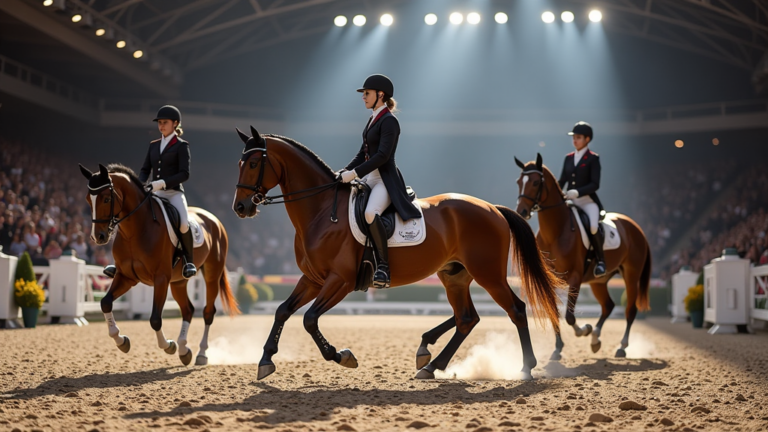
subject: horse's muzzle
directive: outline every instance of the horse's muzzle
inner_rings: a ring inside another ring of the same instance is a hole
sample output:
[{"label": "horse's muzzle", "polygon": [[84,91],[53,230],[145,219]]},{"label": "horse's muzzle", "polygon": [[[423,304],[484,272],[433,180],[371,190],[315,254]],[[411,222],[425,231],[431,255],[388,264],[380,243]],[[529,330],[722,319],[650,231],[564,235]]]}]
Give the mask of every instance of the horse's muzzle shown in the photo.
[{"label": "horse's muzzle", "polygon": [[527,209],[523,209],[518,212],[524,219],[528,220],[531,218],[531,214],[529,210]]},{"label": "horse's muzzle", "polygon": [[257,212],[257,207],[254,203],[252,199],[247,198],[242,200],[238,201],[234,204],[233,209],[237,216],[241,218],[253,217]]}]

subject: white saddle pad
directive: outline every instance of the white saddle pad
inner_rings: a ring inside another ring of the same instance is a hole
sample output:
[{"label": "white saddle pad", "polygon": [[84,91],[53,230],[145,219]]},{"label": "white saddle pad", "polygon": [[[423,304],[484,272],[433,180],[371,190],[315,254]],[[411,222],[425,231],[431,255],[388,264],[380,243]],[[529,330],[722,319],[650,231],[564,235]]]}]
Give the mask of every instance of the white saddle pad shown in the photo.
[{"label": "white saddle pad", "polygon": [[[418,245],[424,242],[426,238],[426,232],[425,221],[423,215],[423,211],[420,206],[416,206],[421,214],[422,218],[417,218],[411,219],[406,222],[402,220],[399,214],[395,213],[395,227],[394,234],[388,240],[388,247],[401,247]],[[353,187],[350,195],[349,204],[349,225],[354,237],[360,244],[365,245],[366,236],[358,227],[355,217],[355,201],[358,189]]]},{"label": "white saddle pad", "polygon": [[[611,250],[618,249],[621,244],[621,239],[615,224],[613,220],[618,216],[616,213],[607,213],[602,222],[601,221],[605,235],[603,249],[606,250]],[[583,243],[586,249],[590,249],[590,243],[585,229],[579,216],[576,208],[571,208],[579,227]]]},{"label": "white saddle pad", "polygon": [[[194,214],[188,212],[188,217],[190,228],[192,232],[193,242],[193,247],[197,248],[203,245],[204,239],[202,224]],[[174,231],[164,205],[158,197],[153,196],[161,208],[171,243],[180,249],[180,242]]]}]

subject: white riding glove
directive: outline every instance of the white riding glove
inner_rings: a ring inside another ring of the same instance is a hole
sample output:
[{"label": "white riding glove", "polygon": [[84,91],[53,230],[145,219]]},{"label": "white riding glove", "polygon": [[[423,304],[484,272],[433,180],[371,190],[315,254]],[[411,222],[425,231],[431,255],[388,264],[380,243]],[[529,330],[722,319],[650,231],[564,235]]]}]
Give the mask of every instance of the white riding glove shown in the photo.
[{"label": "white riding glove", "polygon": [[339,179],[342,173],[346,171],[346,169],[340,169],[334,173],[336,179]]},{"label": "white riding glove", "polygon": [[345,183],[350,183],[350,182],[358,177],[356,172],[357,171],[354,170],[350,171],[345,171],[341,173],[342,182]]},{"label": "white riding glove", "polygon": [[579,197],[579,195],[578,191],[574,189],[569,189],[565,194],[565,198],[569,200],[571,200],[575,199]]},{"label": "white riding glove", "polygon": [[165,181],[163,180],[156,180],[145,186],[145,189],[149,192],[156,192],[160,190],[164,190],[166,185]]}]

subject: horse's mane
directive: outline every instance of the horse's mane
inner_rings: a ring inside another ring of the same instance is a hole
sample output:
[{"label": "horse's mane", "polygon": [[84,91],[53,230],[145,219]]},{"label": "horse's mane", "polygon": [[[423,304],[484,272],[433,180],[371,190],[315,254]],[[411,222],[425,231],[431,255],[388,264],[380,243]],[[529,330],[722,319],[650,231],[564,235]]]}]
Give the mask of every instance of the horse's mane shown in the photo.
[{"label": "horse's mane", "polygon": [[117,163],[112,163],[107,166],[108,173],[117,173],[126,175],[140,190],[144,191],[144,186],[134,171],[130,168],[124,165]]},{"label": "horse's mane", "polygon": [[262,136],[266,137],[275,138],[283,141],[297,149],[302,152],[310,158],[321,170],[326,172],[331,179],[335,179],[335,173],[332,168],[319,157],[319,156],[306,146],[291,138],[275,134],[265,134]]}]

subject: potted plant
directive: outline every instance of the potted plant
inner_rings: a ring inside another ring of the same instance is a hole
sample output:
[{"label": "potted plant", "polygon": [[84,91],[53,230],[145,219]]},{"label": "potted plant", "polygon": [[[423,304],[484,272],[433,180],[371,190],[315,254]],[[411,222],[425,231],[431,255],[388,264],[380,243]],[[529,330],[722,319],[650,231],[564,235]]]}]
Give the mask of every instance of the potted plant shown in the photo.
[{"label": "potted plant", "polygon": [[30,255],[25,251],[19,260],[16,268],[14,288],[14,299],[16,303],[22,310],[22,314],[25,328],[35,328],[40,310],[45,300],[45,294],[42,288],[38,285],[34,271]]},{"label": "potted plant", "polygon": [[687,296],[684,299],[685,309],[690,315],[692,324],[694,328],[702,328],[704,316],[704,289],[702,284],[698,284],[689,288]]}]

